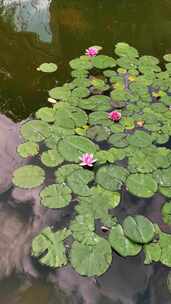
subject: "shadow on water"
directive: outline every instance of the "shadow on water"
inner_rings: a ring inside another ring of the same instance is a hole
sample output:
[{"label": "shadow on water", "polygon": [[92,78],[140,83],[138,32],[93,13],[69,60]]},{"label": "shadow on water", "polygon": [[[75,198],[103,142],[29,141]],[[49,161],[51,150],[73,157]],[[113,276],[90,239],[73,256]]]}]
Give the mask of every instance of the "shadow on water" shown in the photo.
[{"label": "shadow on water", "polygon": [[[23,0],[0,0],[0,39],[1,43],[0,52],[0,110],[17,121],[26,118],[41,106],[46,104],[47,90],[54,86],[57,80],[67,81],[69,77],[68,61],[72,58],[79,55],[89,45],[96,44],[105,46],[105,51],[111,54],[111,49],[117,41],[126,41],[138,48],[141,53],[155,55],[160,58],[171,49],[171,2],[167,0],[152,0],[140,2],[136,0],[122,0],[118,1],[108,0],[90,0],[84,1],[68,0],[37,0],[33,1]],[[20,161],[16,156],[16,146],[19,142],[18,131],[18,126],[1,116],[0,121],[0,139],[1,151],[0,165],[3,181],[0,186],[1,193],[0,198],[0,279],[0,304],[36,304],[39,300],[41,304],[159,304],[171,304],[171,297],[166,286],[167,268],[158,264],[154,266],[144,266],[144,258],[142,254],[136,257],[124,259],[113,252],[113,263],[108,272],[96,280],[80,277],[69,266],[55,272],[51,272],[47,269],[41,269],[29,258],[31,238],[44,227],[49,224],[56,227],[68,217],[69,210],[60,211],[55,214],[40,207],[38,195],[40,188],[26,193],[11,187],[11,175],[15,167],[19,165]],[[134,197],[123,192],[121,205],[114,212],[122,220],[128,214],[140,213],[145,215],[159,224],[164,231],[169,231],[159,216],[161,206],[164,201],[163,197],[157,195],[151,200],[138,200]],[[41,62],[52,61],[59,64],[59,72],[49,77],[39,74],[35,69]],[[8,153],[4,152],[8,148]]]}]

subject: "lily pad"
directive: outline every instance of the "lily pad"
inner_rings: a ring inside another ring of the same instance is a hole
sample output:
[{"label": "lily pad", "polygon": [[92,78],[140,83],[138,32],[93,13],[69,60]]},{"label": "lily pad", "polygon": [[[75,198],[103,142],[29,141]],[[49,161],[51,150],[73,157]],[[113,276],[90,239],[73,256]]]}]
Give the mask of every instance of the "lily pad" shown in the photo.
[{"label": "lily pad", "polygon": [[45,139],[50,136],[50,128],[48,124],[46,122],[38,120],[32,120],[24,124],[21,128],[21,133],[24,139],[29,141],[36,142],[40,142],[44,140]]},{"label": "lily pad", "polygon": [[18,154],[22,157],[25,158],[29,157],[30,156],[34,156],[38,154],[39,152],[39,145],[33,142],[25,142],[27,143],[20,144],[17,149]]},{"label": "lily pad", "polygon": [[165,187],[171,187],[171,167],[169,167],[169,168],[161,170],[156,170],[153,174],[154,179],[155,179],[160,186]]},{"label": "lily pad", "polygon": [[134,195],[138,197],[145,198],[146,198],[150,197],[154,195],[158,188],[157,184],[154,178],[149,174],[132,174],[128,176],[126,183],[127,190]]},{"label": "lily pad", "polygon": [[67,179],[68,176],[72,173],[79,169],[80,169],[80,165],[74,164],[66,164],[61,167],[55,172],[56,180],[57,183],[65,183]]},{"label": "lily pad", "polygon": [[124,221],[123,224],[123,229],[126,236],[132,241],[136,243],[142,244],[146,244],[150,242],[154,238],[155,232],[154,226],[153,225],[149,219],[141,215],[137,215],[135,216],[127,216]]},{"label": "lily pad", "polygon": [[83,242],[84,244],[91,245],[91,242],[94,241],[94,235],[95,227],[94,218],[89,214],[84,214],[76,216],[76,217],[71,223],[70,228],[72,232],[74,239],[80,242]]},{"label": "lily pad", "polygon": [[37,69],[39,71],[46,73],[52,73],[56,71],[58,67],[56,64],[52,63],[44,63],[40,65]]},{"label": "lily pad", "polygon": [[36,118],[39,119],[40,119],[46,122],[54,122],[55,120],[55,114],[53,109],[48,107],[42,107],[44,108],[40,108],[36,113]]},{"label": "lily pad", "polygon": [[96,178],[96,182],[105,189],[112,191],[120,190],[122,186],[125,181],[128,174],[128,172],[125,168],[117,166],[112,165],[107,165],[102,167],[97,171]]},{"label": "lily pad", "polygon": [[138,51],[134,48],[129,45],[129,44],[122,42],[120,42],[116,44],[115,48],[115,52],[118,56],[122,56],[126,57],[135,58],[139,56]]},{"label": "lily pad", "polygon": [[169,224],[167,225],[171,225],[171,202],[166,202],[162,207],[162,216],[164,223]]},{"label": "lily pad", "polygon": [[43,170],[39,167],[34,165],[26,165],[15,170],[13,174],[13,178],[12,180],[14,185],[21,188],[28,189],[34,188],[39,186],[43,183],[45,178],[45,174]]},{"label": "lily pad", "polygon": [[113,249],[122,256],[124,257],[131,256],[136,256],[141,251],[142,247],[140,244],[137,244],[128,239],[124,234],[124,232],[121,225],[117,225],[113,227],[109,235],[109,241]]},{"label": "lily pad", "polygon": [[63,106],[56,109],[55,118],[56,119],[55,126],[58,126],[67,129],[72,129],[86,125],[88,118],[86,113],[80,109],[75,107],[69,106]]},{"label": "lily pad", "polygon": [[99,237],[100,236],[95,235],[94,238],[94,244],[88,246],[88,245],[75,241],[72,245],[71,251],[70,254],[70,260],[71,264],[73,267],[79,274],[88,276],[89,277],[102,275],[109,267],[112,261],[112,255],[111,248],[107,240],[104,239]]},{"label": "lily pad", "polygon": [[95,144],[88,139],[84,137],[75,135],[73,136],[67,137],[60,141],[58,145],[58,149],[60,153],[64,158],[67,161],[76,162],[76,163],[80,162],[80,159],[79,158],[85,153],[90,153],[95,154],[96,150],[96,148]]},{"label": "lily pad", "polygon": [[39,258],[40,263],[47,266],[55,268],[63,266],[67,264],[67,259],[63,242],[64,239],[67,238],[70,233],[70,232],[65,229],[58,231],[55,234],[49,227],[42,230],[42,231],[39,235],[35,237],[32,243],[32,255]]},{"label": "lily pad", "polygon": [[94,67],[100,69],[105,69],[114,67],[116,64],[116,60],[114,58],[104,55],[99,55],[97,56],[93,58],[92,57],[92,62]]},{"label": "lily pad", "polygon": [[152,243],[144,245],[144,246],[143,250],[144,248],[145,259],[144,264],[151,264],[153,262],[159,262],[161,257],[161,248],[159,244],[159,243],[152,242]]},{"label": "lily pad", "polygon": [[70,205],[69,204],[71,200],[71,191],[66,185],[60,184],[53,184],[51,185],[46,187],[40,192],[41,204],[45,207],[55,209],[62,208],[68,205]]},{"label": "lily pad", "polygon": [[49,96],[54,99],[66,101],[71,97],[71,92],[69,88],[64,86],[62,87],[56,87],[50,90],[49,92]]},{"label": "lily pad", "polygon": [[91,182],[92,181],[94,177],[94,173],[91,171],[81,168],[71,173],[67,178],[67,183],[70,188],[73,192],[74,193],[81,196],[89,196],[90,194],[90,189],[87,184]]},{"label": "lily pad", "polygon": [[129,144],[137,147],[144,148],[152,144],[152,140],[151,136],[147,133],[143,131],[138,130],[132,135],[128,136],[128,138],[127,139]]},{"label": "lily pad", "polygon": [[44,165],[48,167],[55,167],[61,164],[64,160],[62,156],[55,150],[49,150],[44,152],[43,152],[41,156],[41,160]]}]

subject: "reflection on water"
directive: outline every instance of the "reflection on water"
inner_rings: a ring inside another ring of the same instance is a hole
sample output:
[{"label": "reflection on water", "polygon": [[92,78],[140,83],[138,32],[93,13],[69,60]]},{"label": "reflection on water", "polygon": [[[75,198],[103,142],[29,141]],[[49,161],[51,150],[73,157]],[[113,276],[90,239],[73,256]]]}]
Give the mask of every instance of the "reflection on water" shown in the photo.
[{"label": "reflection on water", "polygon": [[9,21],[15,30],[19,32],[21,31],[34,32],[39,36],[40,40],[51,43],[52,37],[52,36],[49,23],[50,21],[50,15],[49,11],[50,5],[51,0],[38,0],[34,1],[26,0],[1,0],[1,5],[3,9],[2,15],[3,15],[5,21]]},{"label": "reflection on water", "polygon": [[[89,46],[95,44],[105,46],[105,52],[113,54],[112,48],[117,41],[125,41],[133,45],[143,54],[150,54],[155,55],[161,59],[163,54],[171,51],[171,4],[170,0],[151,0],[147,1],[127,0],[116,1],[110,0],[86,0],[86,6],[84,0],[14,0],[0,0],[0,39],[1,43],[0,52],[0,111],[18,120],[26,117],[41,106],[46,104],[47,96],[47,90],[56,84],[56,79],[59,81],[66,81],[69,77],[68,61],[72,58],[80,55]],[[59,69],[56,74],[48,77],[37,72],[35,68],[45,61],[51,61],[59,64]]]}]

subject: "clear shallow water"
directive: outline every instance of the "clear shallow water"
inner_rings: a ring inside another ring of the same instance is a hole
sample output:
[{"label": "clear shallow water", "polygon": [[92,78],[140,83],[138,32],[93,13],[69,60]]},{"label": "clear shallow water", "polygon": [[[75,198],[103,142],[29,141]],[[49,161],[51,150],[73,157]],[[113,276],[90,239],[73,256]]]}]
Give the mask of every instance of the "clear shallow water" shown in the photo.
[{"label": "clear shallow water", "polygon": [[[37,0],[33,1],[29,0],[0,0],[0,111],[16,120],[21,120],[27,117],[40,107],[47,103],[47,90],[54,86],[57,81],[67,81],[69,77],[68,60],[81,54],[87,46],[95,44],[104,45],[104,51],[111,55],[115,42],[124,41],[132,44],[143,54],[155,55],[161,59],[163,54],[171,51],[171,2],[167,0],[150,0],[141,2],[136,0],[122,0],[118,1],[110,0],[89,0],[85,1],[67,0]],[[39,302],[43,304],[79,304],[83,303],[90,304],[170,304],[171,299],[166,286],[167,269],[159,265],[153,266],[143,266],[143,256],[125,259],[115,255],[113,265],[106,274],[97,280],[97,289],[85,289],[79,285],[73,290],[68,283],[66,290],[72,296],[66,297],[58,286],[54,287],[45,280],[32,280],[28,278],[14,275],[7,280],[2,280],[0,284],[0,304],[35,304]],[[46,76],[36,72],[36,67],[41,63],[47,61],[56,62],[59,66],[59,71],[54,75]],[[160,208],[160,199],[149,201],[150,207],[139,201],[139,212],[157,220],[156,208]],[[126,213],[136,212],[137,204],[132,197],[126,197],[123,204],[115,211],[122,217]],[[81,300],[80,294],[84,294],[85,300]],[[127,201],[127,211],[124,205]]]}]

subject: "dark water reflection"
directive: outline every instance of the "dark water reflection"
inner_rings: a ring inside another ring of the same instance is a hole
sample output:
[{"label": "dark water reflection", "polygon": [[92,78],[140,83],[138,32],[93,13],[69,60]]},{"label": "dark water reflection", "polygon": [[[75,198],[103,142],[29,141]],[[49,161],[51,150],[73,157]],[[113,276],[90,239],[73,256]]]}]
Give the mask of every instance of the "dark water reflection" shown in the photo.
[{"label": "dark water reflection", "polygon": [[[136,0],[122,0],[118,1],[110,0],[89,0],[85,1],[67,0],[0,0],[0,111],[16,120],[20,120],[28,116],[41,106],[46,104],[47,90],[56,84],[56,80],[65,81],[69,79],[69,70],[67,66],[69,60],[83,52],[86,47],[93,44],[103,45],[106,52],[112,55],[112,48],[117,41],[126,41],[137,47],[142,54],[150,54],[155,55],[161,59],[163,54],[171,51],[171,2],[167,0],[150,0],[141,2]],[[144,266],[143,261],[143,255],[133,258],[124,259],[114,254],[113,263],[108,272],[95,282],[89,283],[77,277],[73,280],[73,274],[67,271],[60,274],[56,284],[47,283],[45,274],[41,280],[31,279],[27,276],[14,275],[8,279],[0,281],[0,304],[82,304],[171,304],[171,298],[166,285],[166,280],[168,269],[158,264],[154,266]],[[144,214],[161,225],[163,230],[167,229],[158,216],[163,199],[157,195],[153,200],[142,200],[136,201],[134,197],[124,195],[121,205],[115,210],[115,214],[119,215],[121,219],[127,214],[137,213]],[[6,211],[12,228],[14,223],[17,227],[18,211],[9,191],[0,197],[1,214],[0,219],[0,226],[4,228]],[[60,71],[53,75],[47,77],[36,72],[36,68],[41,62],[52,61],[58,63]],[[7,258],[8,249],[4,252],[0,245],[0,263],[4,265]],[[27,228],[27,223],[24,212],[22,220]],[[0,244],[4,241],[1,227]],[[22,234],[23,229],[21,225],[18,235]],[[2,267],[0,267],[0,276],[2,276]],[[14,229],[10,231],[9,227],[9,233],[14,233]],[[9,213],[8,208],[12,208]]]},{"label": "dark water reflection", "polygon": [[[160,58],[165,53],[171,51],[171,2],[168,0],[147,0],[149,1],[125,0],[116,1],[110,0],[90,0],[84,1],[68,0],[57,0],[53,1],[49,0],[0,0],[0,8],[1,12],[0,23],[0,80],[1,84],[0,93],[0,111],[6,113],[16,119],[21,119],[27,116],[42,105],[46,104],[47,89],[51,88],[55,84],[55,80],[67,80],[69,76],[67,66],[69,60],[83,52],[86,47],[93,44],[97,44],[105,46],[105,52],[112,53],[114,45],[117,41],[126,41],[137,47],[142,54],[153,54]],[[59,72],[50,77],[43,76],[34,69],[44,61],[53,61],[59,64]]]}]

